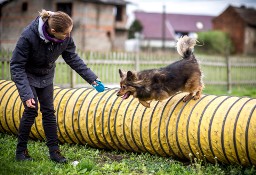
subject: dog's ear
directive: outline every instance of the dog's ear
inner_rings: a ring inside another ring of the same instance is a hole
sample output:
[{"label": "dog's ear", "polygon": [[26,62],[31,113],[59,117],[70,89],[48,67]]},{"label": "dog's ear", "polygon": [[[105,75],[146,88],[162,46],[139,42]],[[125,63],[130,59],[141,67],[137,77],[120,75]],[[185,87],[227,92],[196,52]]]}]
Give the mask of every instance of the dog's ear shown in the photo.
[{"label": "dog's ear", "polygon": [[124,73],[120,68],[119,71],[120,78],[123,78],[124,77]]},{"label": "dog's ear", "polygon": [[127,79],[128,81],[132,81],[136,80],[136,74],[131,71],[128,71],[127,74]]}]

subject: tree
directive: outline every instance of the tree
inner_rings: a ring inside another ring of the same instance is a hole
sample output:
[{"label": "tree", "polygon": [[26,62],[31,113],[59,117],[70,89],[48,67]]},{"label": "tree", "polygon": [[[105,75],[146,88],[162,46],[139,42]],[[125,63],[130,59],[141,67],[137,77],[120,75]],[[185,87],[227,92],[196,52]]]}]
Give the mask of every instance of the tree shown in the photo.
[{"label": "tree", "polygon": [[199,51],[210,54],[218,54],[225,55],[228,53],[232,53],[234,50],[232,42],[230,38],[227,33],[220,31],[214,30],[216,31],[202,32],[198,33],[198,40],[202,46],[197,48]]},{"label": "tree", "polygon": [[140,21],[136,19],[137,20],[134,20],[129,29],[128,38],[129,39],[135,38],[135,33],[138,32],[140,33],[143,29],[143,27]]}]

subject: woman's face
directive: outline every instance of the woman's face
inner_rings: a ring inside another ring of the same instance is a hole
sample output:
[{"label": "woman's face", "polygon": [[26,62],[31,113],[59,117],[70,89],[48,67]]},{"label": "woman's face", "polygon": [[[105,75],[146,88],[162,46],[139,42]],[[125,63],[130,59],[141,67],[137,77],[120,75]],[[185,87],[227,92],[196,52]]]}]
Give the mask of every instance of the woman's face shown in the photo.
[{"label": "woman's face", "polygon": [[72,30],[73,26],[70,26],[66,31],[62,32],[57,32],[53,29],[51,29],[51,33],[54,37],[58,39],[63,40],[68,37],[70,37],[70,34]]}]

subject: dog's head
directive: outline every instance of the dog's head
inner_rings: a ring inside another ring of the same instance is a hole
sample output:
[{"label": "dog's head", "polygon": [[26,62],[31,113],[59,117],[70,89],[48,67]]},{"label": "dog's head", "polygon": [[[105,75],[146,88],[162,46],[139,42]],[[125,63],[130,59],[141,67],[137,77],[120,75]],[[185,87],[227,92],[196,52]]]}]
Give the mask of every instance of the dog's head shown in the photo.
[{"label": "dog's head", "polygon": [[130,95],[134,95],[134,94],[136,91],[136,83],[138,80],[137,73],[135,72],[130,71],[126,72],[125,72],[120,69],[119,70],[119,74],[121,79],[120,84],[120,88],[118,92],[117,91],[117,96],[121,96],[124,100],[125,99],[129,98]]}]

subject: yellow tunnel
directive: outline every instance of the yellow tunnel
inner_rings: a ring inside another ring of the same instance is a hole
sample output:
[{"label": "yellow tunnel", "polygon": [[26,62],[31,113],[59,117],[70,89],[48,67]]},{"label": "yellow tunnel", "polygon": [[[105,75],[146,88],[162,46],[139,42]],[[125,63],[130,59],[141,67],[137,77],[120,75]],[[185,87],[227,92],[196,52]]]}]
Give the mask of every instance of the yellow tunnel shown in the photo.
[{"label": "yellow tunnel", "polygon": [[[87,143],[93,147],[108,149],[116,149],[137,152],[147,152],[162,156],[169,156],[179,159],[188,159],[195,157],[213,162],[217,161],[229,164],[235,163],[243,165],[256,165],[256,99],[241,97],[205,95],[197,101],[191,100],[185,103],[182,100],[184,93],[180,93],[162,102],[151,102],[151,108],[146,108],[139,103],[137,99],[131,97],[125,101],[116,96],[116,89],[110,89],[101,93],[89,88],[64,89],[55,86],[54,95],[54,103],[56,112],[59,140],[62,142],[83,144]],[[0,131],[17,134],[20,119],[23,111],[23,107],[17,90],[15,84],[11,81],[0,80]],[[40,114],[37,118],[30,135],[31,138],[43,140],[45,137]]]}]

